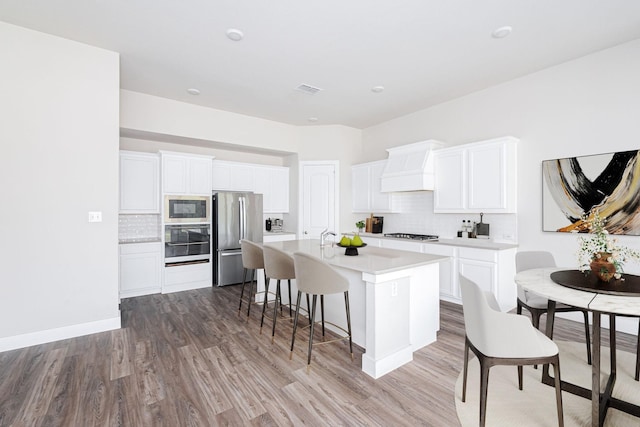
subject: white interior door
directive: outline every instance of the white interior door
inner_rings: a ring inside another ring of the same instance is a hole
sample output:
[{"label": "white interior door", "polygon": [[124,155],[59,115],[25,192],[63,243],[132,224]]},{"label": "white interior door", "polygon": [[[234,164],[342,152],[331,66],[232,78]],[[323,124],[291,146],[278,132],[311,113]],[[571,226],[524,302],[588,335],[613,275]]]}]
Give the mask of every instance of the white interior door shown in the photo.
[{"label": "white interior door", "polygon": [[337,203],[338,187],[338,161],[326,161],[324,162],[301,162],[300,166],[302,187],[300,198],[302,205],[300,210],[302,218],[300,234],[305,239],[318,239],[323,230],[328,229],[338,234],[338,207]]}]

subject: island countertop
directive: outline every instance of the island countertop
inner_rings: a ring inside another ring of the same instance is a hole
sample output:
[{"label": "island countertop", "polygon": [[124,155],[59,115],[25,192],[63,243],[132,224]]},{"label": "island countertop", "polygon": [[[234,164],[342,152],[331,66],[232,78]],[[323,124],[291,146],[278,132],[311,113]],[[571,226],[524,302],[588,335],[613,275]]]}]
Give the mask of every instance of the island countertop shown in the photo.
[{"label": "island countertop", "polygon": [[304,240],[298,240],[264,243],[289,253],[302,252],[315,256],[322,259],[333,266],[364,273],[376,275],[395,272],[438,262],[447,258],[439,255],[425,254],[372,246],[358,248],[359,256],[345,256],[345,248],[329,243],[324,247],[320,247],[320,239],[308,239]]}]

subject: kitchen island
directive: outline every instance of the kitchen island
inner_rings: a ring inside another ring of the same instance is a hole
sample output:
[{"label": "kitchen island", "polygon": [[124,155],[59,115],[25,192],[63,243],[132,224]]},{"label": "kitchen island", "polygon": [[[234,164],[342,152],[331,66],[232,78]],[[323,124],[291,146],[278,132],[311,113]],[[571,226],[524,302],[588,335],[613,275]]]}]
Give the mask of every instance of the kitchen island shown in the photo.
[{"label": "kitchen island", "polygon": [[[264,244],[283,250],[288,253],[303,252],[325,260],[350,281],[349,291],[353,342],[365,349],[362,359],[362,370],[375,379],[413,360],[413,352],[436,341],[436,334],[439,329],[439,262],[447,257],[375,247],[359,248],[359,256],[346,256],[344,248],[331,244],[321,247],[319,240],[296,240]],[[325,296],[325,319],[346,328],[343,295]],[[297,292],[294,284],[292,291],[294,300]],[[286,292],[283,292],[283,302],[287,300]]]}]

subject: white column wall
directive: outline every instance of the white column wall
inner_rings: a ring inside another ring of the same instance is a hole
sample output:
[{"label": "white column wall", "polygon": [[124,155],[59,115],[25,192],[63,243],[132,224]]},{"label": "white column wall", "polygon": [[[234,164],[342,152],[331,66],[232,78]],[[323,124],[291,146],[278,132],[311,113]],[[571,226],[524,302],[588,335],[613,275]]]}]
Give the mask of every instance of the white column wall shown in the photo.
[{"label": "white column wall", "polygon": [[[2,148],[0,159],[0,265],[0,351],[76,335],[119,327],[118,286],[118,136],[119,57],[116,53],[0,22],[0,141]],[[101,211],[103,220],[99,223],[88,223],[88,211]]]}]

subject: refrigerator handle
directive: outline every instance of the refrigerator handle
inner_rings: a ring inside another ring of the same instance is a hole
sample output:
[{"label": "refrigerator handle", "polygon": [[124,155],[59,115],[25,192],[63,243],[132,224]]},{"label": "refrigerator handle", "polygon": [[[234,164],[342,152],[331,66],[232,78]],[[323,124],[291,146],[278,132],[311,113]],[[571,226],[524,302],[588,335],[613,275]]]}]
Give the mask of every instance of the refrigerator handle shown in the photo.
[{"label": "refrigerator handle", "polygon": [[243,204],[242,202],[243,220],[243,239],[247,239],[247,217],[246,198],[242,196]]},{"label": "refrigerator handle", "polygon": [[245,212],[244,207],[244,197],[239,197],[239,239],[241,240],[245,238],[244,234],[245,230],[244,225],[245,227],[244,216]]}]

